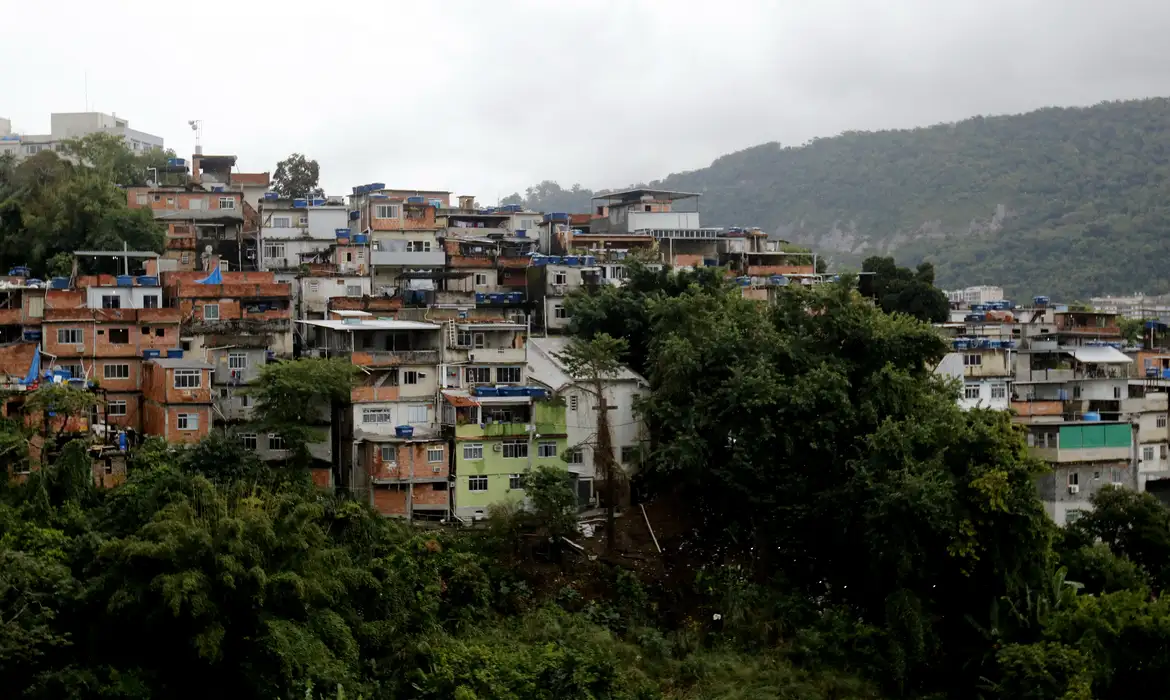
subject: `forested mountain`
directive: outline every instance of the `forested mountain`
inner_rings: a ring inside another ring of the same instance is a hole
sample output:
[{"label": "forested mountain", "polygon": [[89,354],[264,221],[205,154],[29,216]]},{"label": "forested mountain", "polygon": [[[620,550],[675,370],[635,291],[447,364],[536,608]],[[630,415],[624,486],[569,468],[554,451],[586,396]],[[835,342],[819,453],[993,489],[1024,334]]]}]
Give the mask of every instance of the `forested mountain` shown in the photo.
[{"label": "forested mountain", "polygon": [[[919,129],[847,133],[791,148],[772,142],[721,157],[705,168],[671,175],[650,185],[702,193],[703,222],[713,225],[754,225],[832,255],[837,267],[858,267],[865,256],[889,252],[902,264],[932,261],[941,287],[983,283],[1001,284],[1013,295],[1047,294],[1066,299],[1107,292],[1170,292],[1170,280],[1161,274],[1161,262],[1170,255],[1170,165],[1170,99],[1102,103],[1088,108],[1048,108],[1021,115],[981,117]],[[529,190],[525,203],[536,208],[587,211],[589,190],[563,190],[548,181]]]}]

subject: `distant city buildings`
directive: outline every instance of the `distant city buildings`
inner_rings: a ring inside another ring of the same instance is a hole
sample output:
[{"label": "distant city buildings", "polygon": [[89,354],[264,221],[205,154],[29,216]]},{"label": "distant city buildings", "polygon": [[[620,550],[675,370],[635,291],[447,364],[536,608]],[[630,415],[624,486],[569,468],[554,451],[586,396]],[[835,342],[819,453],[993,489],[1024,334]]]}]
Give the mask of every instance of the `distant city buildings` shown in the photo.
[{"label": "distant city buildings", "polygon": [[121,136],[132,151],[140,152],[164,148],[164,138],[130,128],[128,119],[98,112],[54,113],[50,115],[50,134],[14,133],[10,119],[0,117],[0,155],[12,153],[19,161],[45,150],[62,152],[64,140],[78,138],[94,133],[108,133]]},{"label": "distant city buildings", "polygon": [[1002,287],[990,286],[974,286],[963,289],[944,292],[952,305],[957,304],[969,305],[976,304],[984,304],[1005,299]]}]

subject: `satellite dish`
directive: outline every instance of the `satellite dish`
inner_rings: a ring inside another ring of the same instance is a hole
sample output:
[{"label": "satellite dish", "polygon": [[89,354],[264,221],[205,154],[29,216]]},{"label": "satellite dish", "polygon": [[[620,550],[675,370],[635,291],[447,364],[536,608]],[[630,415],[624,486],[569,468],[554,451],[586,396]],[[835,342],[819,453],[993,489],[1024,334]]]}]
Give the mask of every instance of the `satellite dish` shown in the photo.
[{"label": "satellite dish", "polygon": [[206,245],[204,250],[205,254],[209,255],[212,253],[213,247],[210,245]]}]

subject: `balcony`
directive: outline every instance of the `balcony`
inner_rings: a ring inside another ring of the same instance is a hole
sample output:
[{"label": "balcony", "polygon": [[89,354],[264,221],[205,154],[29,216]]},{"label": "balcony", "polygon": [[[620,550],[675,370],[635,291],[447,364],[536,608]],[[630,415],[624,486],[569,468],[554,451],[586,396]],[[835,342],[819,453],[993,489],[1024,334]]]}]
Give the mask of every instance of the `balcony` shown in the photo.
[{"label": "balcony", "polygon": [[499,363],[518,364],[526,362],[527,358],[526,350],[523,348],[479,348],[468,350],[468,361],[472,363]]},{"label": "balcony", "polygon": [[1130,461],[1132,454],[1132,426],[1127,423],[1082,423],[1049,428],[1037,429],[1028,437],[1033,455],[1050,463],[1067,463],[1101,461]]},{"label": "balcony", "polygon": [[423,251],[407,251],[373,250],[371,254],[371,261],[373,265],[408,267],[440,267],[446,265],[446,256],[443,250]]},{"label": "balcony", "polygon": [[1081,369],[1037,369],[1025,370],[1016,381],[1047,382],[1065,382],[1104,379],[1128,379],[1128,366],[1116,365],[1100,365]]},{"label": "balcony", "polygon": [[391,367],[403,365],[437,365],[439,361],[439,350],[373,351],[363,350],[354,352],[350,355],[352,364],[368,367]]},{"label": "balcony", "polygon": [[456,438],[496,438],[517,437],[526,438],[528,434],[528,423],[493,423],[485,423],[482,427],[478,424],[470,423],[456,426],[455,433]]},{"label": "balcony", "polygon": [[1041,416],[1058,417],[1063,415],[1063,402],[1058,400],[1027,400],[1017,401],[1013,400],[1010,407],[1020,416],[1024,417]]}]

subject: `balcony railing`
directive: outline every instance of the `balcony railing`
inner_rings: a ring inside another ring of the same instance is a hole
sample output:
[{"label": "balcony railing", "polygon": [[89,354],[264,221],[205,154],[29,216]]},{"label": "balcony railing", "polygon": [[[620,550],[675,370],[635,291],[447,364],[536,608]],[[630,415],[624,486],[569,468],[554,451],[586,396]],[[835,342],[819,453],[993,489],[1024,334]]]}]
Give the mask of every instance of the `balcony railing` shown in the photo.
[{"label": "balcony railing", "polygon": [[351,362],[357,365],[369,367],[386,367],[404,365],[436,365],[439,361],[439,350],[382,351],[366,350],[355,350],[351,355]]}]

